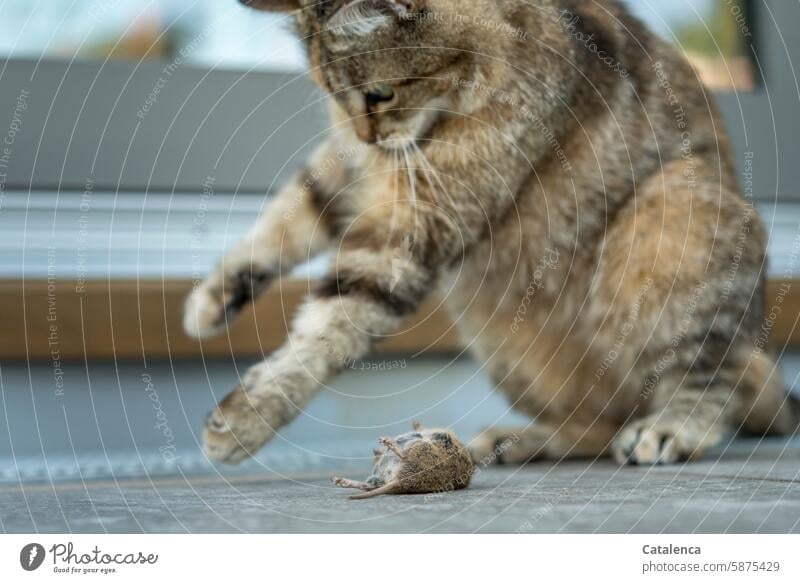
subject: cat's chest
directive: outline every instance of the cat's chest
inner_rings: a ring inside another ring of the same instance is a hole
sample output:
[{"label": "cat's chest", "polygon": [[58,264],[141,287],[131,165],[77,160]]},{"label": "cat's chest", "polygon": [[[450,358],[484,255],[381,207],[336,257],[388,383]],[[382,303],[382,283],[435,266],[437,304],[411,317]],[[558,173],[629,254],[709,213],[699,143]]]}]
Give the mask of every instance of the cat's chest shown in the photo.
[{"label": "cat's chest", "polygon": [[564,286],[570,266],[569,259],[562,250],[545,244],[531,245],[526,249],[515,247],[511,241],[506,242],[494,241],[493,245],[482,245],[480,249],[472,249],[467,256],[450,267],[443,275],[440,282],[440,291],[455,306],[466,310],[470,304],[481,304],[479,310],[485,313],[507,313],[513,311],[523,303],[529,310],[547,309],[553,306]]},{"label": "cat's chest", "polygon": [[469,338],[480,350],[490,353],[502,344],[506,345],[515,338],[526,337],[528,331],[563,338],[575,325],[574,317],[585,299],[589,279],[591,258],[582,256],[574,247],[548,237],[542,225],[530,218],[522,225],[499,225],[491,237],[474,246],[463,260],[449,268],[440,281],[439,292],[444,297],[453,320],[457,322],[465,338]]},{"label": "cat's chest", "polygon": [[401,184],[406,178],[399,168],[383,155],[376,155],[368,150],[364,151],[358,150],[346,161],[349,167],[347,173],[348,179],[336,195],[338,207],[346,216],[348,222],[352,224],[361,222],[369,223],[379,234],[391,226],[402,228],[403,222],[398,224],[398,220],[407,218],[408,196]]}]

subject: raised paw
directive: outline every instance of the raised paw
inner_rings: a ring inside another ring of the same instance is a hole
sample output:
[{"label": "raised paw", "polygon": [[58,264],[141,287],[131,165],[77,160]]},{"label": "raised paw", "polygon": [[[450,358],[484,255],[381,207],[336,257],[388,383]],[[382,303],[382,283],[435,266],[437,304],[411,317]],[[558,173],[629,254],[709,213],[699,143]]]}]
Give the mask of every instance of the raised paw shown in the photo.
[{"label": "raised paw", "polygon": [[294,416],[292,404],[279,392],[250,392],[238,387],[227,395],[209,415],[206,421],[203,434],[204,449],[209,458],[219,462],[235,464],[253,455],[268,441],[275,435],[276,431]]},{"label": "raised paw", "polygon": [[674,463],[687,460],[691,457],[702,453],[698,445],[699,440],[691,438],[692,427],[678,420],[662,419],[657,416],[636,421],[625,427],[615,439],[611,447],[614,458],[621,464],[638,465],[658,465]]},{"label": "raised paw", "polygon": [[248,265],[225,274],[218,272],[211,276],[192,291],[185,304],[183,325],[187,335],[196,338],[207,338],[223,332],[228,323],[232,322],[244,306],[258,296],[268,285],[272,278],[270,271]]}]

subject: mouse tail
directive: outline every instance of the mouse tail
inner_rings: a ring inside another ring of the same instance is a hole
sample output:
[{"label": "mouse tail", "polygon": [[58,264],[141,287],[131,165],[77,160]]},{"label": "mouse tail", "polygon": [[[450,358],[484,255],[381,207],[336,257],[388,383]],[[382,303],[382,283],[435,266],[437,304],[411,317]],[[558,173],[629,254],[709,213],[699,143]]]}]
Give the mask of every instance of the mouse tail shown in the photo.
[{"label": "mouse tail", "polygon": [[386,494],[398,493],[400,488],[400,483],[395,481],[396,482],[390,482],[380,487],[370,491],[350,496],[349,498],[353,500],[358,500],[370,498]]}]

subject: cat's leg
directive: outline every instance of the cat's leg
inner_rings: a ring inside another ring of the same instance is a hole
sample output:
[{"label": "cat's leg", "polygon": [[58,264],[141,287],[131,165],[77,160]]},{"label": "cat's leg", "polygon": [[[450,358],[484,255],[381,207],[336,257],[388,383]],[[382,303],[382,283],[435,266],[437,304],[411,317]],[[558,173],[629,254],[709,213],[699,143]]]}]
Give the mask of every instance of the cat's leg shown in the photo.
[{"label": "cat's leg", "polygon": [[219,403],[208,419],[204,433],[205,449],[209,456],[217,460],[235,463],[254,453],[282,427],[300,413],[327,379],[351,362],[364,356],[375,341],[396,330],[404,317],[414,311],[436,282],[429,268],[410,257],[401,260],[394,249],[378,247],[374,249],[343,250],[334,263],[333,271],[301,308],[285,345],[260,364],[251,368],[244,377],[241,385]]},{"label": "cat's leg", "polygon": [[748,381],[747,349],[744,340],[737,349],[730,346],[732,340],[721,334],[707,333],[686,339],[680,348],[671,353],[675,364],[661,374],[651,374],[642,395],[646,399],[649,412],[646,416],[629,423],[614,440],[612,452],[617,462],[637,465],[666,464],[698,458],[716,445],[733,430],[741,411]]},{"label": "cat's leg", "polygon": [[[373,204],[363,201],[364,209],[349,216],[344,204],[340,221],[333,217],[332,224],[344,221],[338,255],[329,276],[301,308],[285,345],[246,373],[240,386],[227,396],[209,416],[204,433],[205,450],[211,458],[234,463],[254,453],[283,426],[299,414],[327,379],[353,361],[363,357],[374,342],[397,330],[404,317],[413,313],[437,282],[441,270],[453,265],[475,242],[490,232],[486,228],[513,203],[513,196],[475,196],[496,191],[498,176],[505,176],[504,192],[513,193],[530,174],[530,161],[516,143],[509,140],[496,148],[494,172],[475,172],[475,165],[481,158],[465,154],[424,161],[426,172],[417,169],[419,163],[375,178],[374,191],[379,200]],[[224,310],[217,307],[212,327]],[[294,230],[295,222],[287,223],[288,230]],[[448,172],[438,172],[439,166],[446,166]]]},{"label": "cat's leg", "polygon": [[560,421],[543,417],[524,428],[489,428],[473,439],[468,446],[474,462],[481,466],[506,463],[517,464],[538,460],[559,460],[569,458],[599,457],[605,454],[614,436],[617,432],[617,428],[603,421],[588,422],[584,423],[574,420]]},{"label": "cat's leg", "polygon": [[614,440],[612,452],[617,462],[635,465],[665,464],[694,459],[701,456],[720,442],[733,427],[732,422],[735,414],[740,409],[739,394],[734,390],[741,380],[735,368],[726,365],[718,370],[712,370],[696,367],[685,373],[679,369],[671,372],[659,380],[652,397],[654,401],[647,416],[629,423]]},{"label": "cat's leg", "polygon": [[249,233],[227,253],[210,275],[194,287],[186,302],[184,313],[184,330],[193,338],[206,338],[224,331],[246,305],[257,298],[275,278],[315,256],[328,246],[335,229],[327,208],[327,198],[335,194],[341,182],[341,170],[325,160],[337,160],[326,143],[310,160],[310,169],[317,165],[324,166],[327,172],[306,170],[297,173],[270,202]]},{"label": "cat's leg", "polygon": [[733,190],[723,187],[715,164],[702,157],[689,157],[671,162],[641,184],[633,201],[618,211],[606,234],[604,251],[593,286],[593,309],[584,321],[597,331],[598,343],[614,348],[616,336],[622,339],[613,373],[628,380],[622,391],[639,407],[630,411],[631,420],[615,439],[611,452],[619,463],[644,464],[671,463],[700,456],[718,443],[738,422],[748,384],[744,370],[763,322],[765,252],[767,235],[752,206]]},{"label": "cat's leg", "polygon": [[737,413],[735,421],[744,432],[755,436],[774,435],[790,435],[796,432],[800,426],[800,401],[789,392],[780,374],[777,363],[773,356],[758,349],[751,349],[744,363],[741,396],[741,410]]},{"label": "cat's leg", "polygon": [[[748,343],[742,342],[743,346],[737,350],[729,348],[730,341],[724,338],[706,336],[698,356],[690,358],[693,364],[687,375],[673,371],[661,378],[653,392],[654,403],[648,416],[633,422],[623,429],[613,445],[614,456],[620,463],[641,464],[662,464],[694,459],[701,456],[720,442],[726,434],[742,426],[747,430],[760,435],[771,432],[784,435],[795,431],[798,419],[791,400],[787,396],[774,362],[770,357],[756,350]],[[707,359],[714,343],[718,344],[717,352],[725,351],[730,354],[725,360]]]}]

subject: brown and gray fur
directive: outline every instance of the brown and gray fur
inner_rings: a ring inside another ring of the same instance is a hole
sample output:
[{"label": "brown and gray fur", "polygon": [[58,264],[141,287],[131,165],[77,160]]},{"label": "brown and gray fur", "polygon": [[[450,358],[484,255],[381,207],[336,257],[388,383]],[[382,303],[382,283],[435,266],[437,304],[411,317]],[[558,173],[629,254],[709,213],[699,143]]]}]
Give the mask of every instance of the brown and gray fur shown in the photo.
[{"label": "brown and gray fur", "polygon": [[186,305],[185,327],[200,338],[218,332],[276,276],[328,248],[337,252],[327,277],[301,308],[285,346],[248,371],[242,382],[210,415],[205,428],[205,448],[212,458],[235,463],[254,452],[297,415],[342,364],[364,356],[375,341],[391,333],[433,292],[442,294],[467,344],[514,406],[537,420],[525,428],[489,428],[469,444],[476,459],[486,458],[498,443],[513,443],[499,458],[507,462],[612,454],[620,463],[669,463],[702,455],[730,430],[742,427],[756,433],[792,431],[796,421],[762,336],[766,234],[750,203],[740,195],[730,145],[711,97],[677,51],[651,33],[615,0],[368,0],[360,1],[250,0],[254,8],[291,11],[308,51],[313,78],[331,95],[332,130],[302,172],[277,195],[250,235],[224,258],[220,269],[194,290]]},{"label": "brown and gray fur", "polygon": [[364,493],[351,496],[350,499],[363,499],[388,494],[418,494],[443,493],[466,488],[469,484],[475,469],[469,452],[452,431],[444,429],[423,429],[419,423],[414,423],[413,430],[394,438],[383,437],[379,439],[382,448],[374,450],[374,465],[372,475],[363,482],[337,477],[331,479],[338,487],[361,489]]}]

